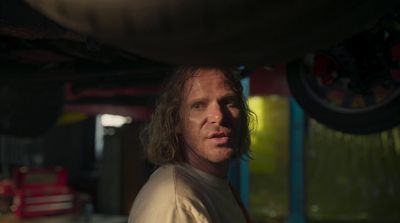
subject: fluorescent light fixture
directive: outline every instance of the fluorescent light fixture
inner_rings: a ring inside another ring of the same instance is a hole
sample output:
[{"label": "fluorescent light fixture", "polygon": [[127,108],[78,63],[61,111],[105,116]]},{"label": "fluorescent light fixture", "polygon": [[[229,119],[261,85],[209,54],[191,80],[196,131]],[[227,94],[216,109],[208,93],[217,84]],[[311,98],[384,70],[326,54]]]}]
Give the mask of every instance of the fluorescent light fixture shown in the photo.
[{"label": "fluorescent light fixture", "polygon": [[129,117],[120,116],[118,115],[104,114],[102,115],[101,116],[101,122],[102,126],[107,127],[120,127],[125,124],[133,122],[131,121],[133,120]]}]

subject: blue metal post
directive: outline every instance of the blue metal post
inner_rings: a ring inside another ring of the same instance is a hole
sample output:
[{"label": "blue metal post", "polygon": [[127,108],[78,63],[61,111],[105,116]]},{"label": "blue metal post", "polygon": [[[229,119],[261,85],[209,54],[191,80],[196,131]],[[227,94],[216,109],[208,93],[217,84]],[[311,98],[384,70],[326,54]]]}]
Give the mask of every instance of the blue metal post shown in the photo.
[{"label": "blue metal post", "polygon": [[[249,207],[249,187],[250,175],[249,164],[248,160],[245,158],[240,160],[240,192],[241,198],[245,207],[248,209]],[[243,88],[243,93],[245,98],[248,99],[250,92],[250,77],[246,77],[241,80],[241,81]]]},{"label": "blue metal post", "polygon": [[[233,187],[239,192],[244,205],[247,209],[249,206],[249,171],[249,165],[248,160],[244,158],[244,159],[237,160],[233,160],[231,163],[230,169],[229,176],[230,181]],[[241,81],[243,88],[243,93],[246,99],[247,97],[248,99],[249,93],[250,78],[246,77],[241,80]]]},{"label": "blue metal post", "polygon": [[290,198],[288,223],[305,223],[306,221],[305,203],[304,174],[304,112],[293,98],[290,98],[290,149],[290,192],[289,196]]}]

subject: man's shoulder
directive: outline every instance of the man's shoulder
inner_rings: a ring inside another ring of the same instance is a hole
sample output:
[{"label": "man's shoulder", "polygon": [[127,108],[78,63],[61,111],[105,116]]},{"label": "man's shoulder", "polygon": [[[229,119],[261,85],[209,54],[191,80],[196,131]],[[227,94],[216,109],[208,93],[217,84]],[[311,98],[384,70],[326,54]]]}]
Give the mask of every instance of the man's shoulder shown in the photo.
[{"label": "man's shoulder", "polygon": [[141,189],[135,199],[132,209],[132,216],[138,217],[147,216],[148,211],[153,210],[166,210],[174,207],[176,199],[175,198],[175,189],[173,177],[173,167],[169,165],[165,165],[160,167],[156,170],[152,174],[148,180],[145,184]]},{"label": "man's shoulder", "polygon": [[195,186],[196,182],[187,170],[182,166],[178,164],[167,164],[157,168],[152,174],[148,180],[142,188],[136,198],[134,205],[146,206],[152,204],[156,203],[160,205],[164,204],[166,205],[172,205],[171,207],[184,204],[192,200],[197,200],[199,190]]},{"label": "man's shoulder", "polygon": [[152,173],[148,180],[145,184],[142,190],[151,190],[152,194],[156,192],[158,192],[163,193],[168,191],[171,195],[170,191],[174,189],[174,180],[175,170],[174,165],[167,164],[159,167]]},{"label": "man's shoulder", "polygon": [[[168,164],[160,167],[152,174],[147,182],[141,190],[135,200],[131,213],[131,222],[158,222],[162,219],[173,219],[177,218],[182,219],[196,219],[196,222],[208,222],[204,220],[209,218],[208,213],[201,199],[201,190],[196,184],[200,183],[191,174],[190,169],[185,168],[185,166],[177,164]],[[148,219],[160,219],[154,221]]]},{"label": "man's shoulder", "polygon": [[173,193],[181,194],[181,192],[191,190],[191,188],[199,183],[192,174],[189,169],[185,168],[185,166],[178,164],[166,164],[159,167],[153,172],[148,180],[142,189],[145,190],[151,190],[152,193],[158,192],[163,193],[168,191],[170,195],[175,194]]},{"label": "man's shoulder", "polygon": [[153,192],[165,193],[168,191],[170,196],[174,196],[180,198],[185,198],[189,197],[198,196],[198,191],[201,189],[197,189],[203,185],[190,168],[187,168],[187,166],[180,164],[167,164],[158,168],[151,176],[145,186],[146,187],[150,187]]}]

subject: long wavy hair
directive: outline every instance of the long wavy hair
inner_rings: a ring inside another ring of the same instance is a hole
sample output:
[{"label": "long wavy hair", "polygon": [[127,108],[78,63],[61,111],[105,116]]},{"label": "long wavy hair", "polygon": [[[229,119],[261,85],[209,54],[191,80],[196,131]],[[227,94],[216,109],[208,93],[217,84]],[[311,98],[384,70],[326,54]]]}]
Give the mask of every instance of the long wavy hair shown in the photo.
[{"label": "long wavy hair", "polygon": [[221,71],[224,75],[235,94],[239,96],[239,106],[241,113],[241,127],[239,137],[240,144],[238,148],[234,153],[233,157],[239,158],[242,157],[250,158],[249,145],[250,147],[250,131],[249,124],[255,117],[254,113],[250,111],[243,95],[243,91],[239,75],[234,69],[218,67],[205,67],[183,66],[176,69],[165,86],[164,90],[157,103],[155,111],[149,124],[144,129],[141,134],[141,138],[148,161],[156,165],[163,165],[169,163],[185,162],[185,154],[181,145],[180,139],[176,131],[176,127],[180,121],[180,107],[184,98],[183,91],[186,82],[195,74],[200,70],[209,69],[215,69]]}]

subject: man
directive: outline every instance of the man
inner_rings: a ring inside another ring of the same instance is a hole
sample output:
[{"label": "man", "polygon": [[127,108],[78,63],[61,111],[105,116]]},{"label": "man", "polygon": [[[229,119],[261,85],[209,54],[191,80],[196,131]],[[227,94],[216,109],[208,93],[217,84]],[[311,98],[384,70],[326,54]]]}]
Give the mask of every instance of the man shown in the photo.
[{"label": "man", "polygon": [[239,199],[230,188],[227,178],[229,163],[232,158],[239,158],[243,155],[248,155],[250,141],[248,123],[251,114],[248,109],[242,94],[242,88],[238,77],[229,69],[206,67],[182,67],[176,71],[166,86],[165,92],[161,97],[151,121],[146,132],[147,138],[146,153],[149,161],[160,167],[152,174],[135,199],[129,218],[129,223],[176,223],[199,222],[210,223],[241,222],[249,222],[248,216]]}]

